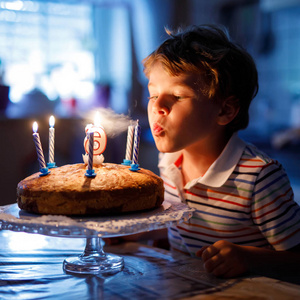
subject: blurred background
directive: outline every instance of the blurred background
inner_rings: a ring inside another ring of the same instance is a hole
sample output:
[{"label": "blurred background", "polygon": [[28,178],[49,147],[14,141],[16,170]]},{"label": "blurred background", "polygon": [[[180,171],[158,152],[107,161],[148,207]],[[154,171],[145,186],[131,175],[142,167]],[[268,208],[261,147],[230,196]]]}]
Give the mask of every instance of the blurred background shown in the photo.
[{"label": "blurred background", "polygon": [[[90,0],[84,1],[67,0],[63,1],[0,1],[0,193],[0,205],[15,203],[17,182],[39,169],[32,134],[32,123],[37,120],[46,161],[48,157],[48,124],[50,115],[55,115],[55,161],[57,165],[82,162],[84,131],[87,121],[84,115],[97,108],[110,108],[116,113],[140,120],[142,131],[139,160],[140,165],[157,173],[157,153],[149,130],[146,111],[147,103],[147,80],[143,74],[141,61],[166,38],[164,27],[174,29],[194,24],[217,23],[227,27],[233,39],[248,50],[256,62],[259,74],[260,90],[251,107],[249,127],[240,133],[241,137],[259,147],[283,164],[290,178],[298,201],[300,201],[300,6],[300,0],[110,0]],[[121,163],[125,155],[126,131],[108,139],[107,149],[104,153],[106,162]]]}]

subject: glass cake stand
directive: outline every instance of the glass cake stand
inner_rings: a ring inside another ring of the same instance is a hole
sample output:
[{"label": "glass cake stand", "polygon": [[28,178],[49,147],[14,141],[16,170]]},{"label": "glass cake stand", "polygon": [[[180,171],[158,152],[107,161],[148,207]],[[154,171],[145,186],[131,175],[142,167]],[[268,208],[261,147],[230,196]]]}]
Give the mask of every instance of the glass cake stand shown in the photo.
[{"label": "glass cake stand", "polygon": [[30,214],[18,208],[17,204],[8,205],[0,207],[0,229],[18,232],[23,232],[40,234],[49,236],[79,238],[86,238],[86,245],[82,254],[78,256],[65,259],[63,263],[63,268],[67,273],[86,274],[102,274],[107,275],[114,274],[122,270],[124,266],[124,261],[122,257],[112,254],[104,252],[102,245],[102,238],[122,236],[142,232],[165,228],[189,219],[192,215],[193,209],[182,203],[170,203],[165,200],[161,207],[150,211],[109,217],[72,217],[53,215],[42,215]]}]

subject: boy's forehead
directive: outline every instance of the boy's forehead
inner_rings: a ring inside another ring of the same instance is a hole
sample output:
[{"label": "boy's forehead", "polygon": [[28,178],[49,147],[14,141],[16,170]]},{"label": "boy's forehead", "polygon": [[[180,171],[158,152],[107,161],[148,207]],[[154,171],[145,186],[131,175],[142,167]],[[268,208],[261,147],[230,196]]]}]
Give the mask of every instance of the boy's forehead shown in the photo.
[{"label": "boy's forehead", "polygon": [[190,72],[182,72],[178,74],[174,75],[161,66],[157,66],[153,68],[152,68],[150,72],[149,73],[149,79],[148,86],[159,84],[163,84],[164,82],[165,81],[161,81],[161,77],[163,77],[169,79],[172,83],[177,85],[180,86],[193,86],[201,81],[201,75],[199,74],[194,73]]}]

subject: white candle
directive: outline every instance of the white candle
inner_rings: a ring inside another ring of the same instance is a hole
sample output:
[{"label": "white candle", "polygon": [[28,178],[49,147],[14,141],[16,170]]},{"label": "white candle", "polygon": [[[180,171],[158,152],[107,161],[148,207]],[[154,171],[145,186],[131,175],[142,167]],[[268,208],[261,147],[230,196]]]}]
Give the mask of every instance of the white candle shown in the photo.
[{"label": "white candle", "polygon": [[133,144],[134,127],[133,123],[128,126],[127,138],[126,151],[125,156],[125,160],[127,161],[131,161],[132,150]]},{"label": "white candle", "polygon": [[37,132],[38,128],[38,126],[37,122],[34,122],[33,125],[33,138],[35,145],[38,158],[38,162],[39,162],[40,169],[42,169],[46,168],[46,166],[43,153],[42,147],[39,135]]},{"label": "white candle", "polygon": [[138,163],[139,148],[140,140],[141,128],[139,124],[139,120],[137,120],[137,123],[135,127],[134,140],[134,147],[133,151],[132,164],[137,165]]},{"label": "white candle", "polygon": [[54,163],[54,140],[55,130],[54,128],[55,120],[54,116],[51,116],[49,119],[49,152],[49,164]]}]

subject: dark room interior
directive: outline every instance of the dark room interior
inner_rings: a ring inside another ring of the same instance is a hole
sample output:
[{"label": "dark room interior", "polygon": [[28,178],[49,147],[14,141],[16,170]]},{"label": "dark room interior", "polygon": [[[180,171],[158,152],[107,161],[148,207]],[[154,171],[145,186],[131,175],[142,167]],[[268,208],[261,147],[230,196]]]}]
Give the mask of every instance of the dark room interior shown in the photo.
[{"label": "dark room interior", "polygon": [[[82,162],[84,128],[88,113],[98,108],[108,108],[119,114],[140,120],[142,128],[140,165],[157,173],[157,153],[148,126],[146,110],[147,104],[147,82],[143,73],[141,61],[166,37],[164,27],[174,30],[195,24],[222,24],[227,28],[233,39],[245,48],[254,57],[259,73],[259,91],[250,108],[250,123],[247,129],[239,133],[241,137],[263,149],[283,164],[290,178],[297,199],[299,199],[300,173],[299,140],[300,58],[299,54],[300,10],[300,1],[234,0],[215,0],[211,1],[189,0],[97,1],[19,1],[12,4],[1,2],[0,23],[1,46],[0,51],[1,113],[1,186],[1,204],[14,203],[16,183],[38,168],[34,146],[31,135],[33,121],[38,119],[44,153],[48,153],[47,131],[49,115],[53,114],[56,118],[55,156],[58,164]],[[108,149],[104,154],[108,162],[121,162],[125,151],[126,131],[109,138]]]},{"label": "dark room interior", "polygon": [[[299,299],[300,289],[300,0],[0,0],[0,299],[94,300],[203,299]],[[208,30],[209,38],[198,30],[186,35],[174,47],[179,30],[205,24],[217,25],[229,33],[232,40]],[[167,39],[174,48],[165,55],[150,56],[144,71],[144,60]],[[259,90],[249,107],[249,126],[235,134],[231,127],[245,122],[249,102],[255,93],[258,73]],[[247,51],[254,60],[257,70],[249,57],[235,43]]]}]

